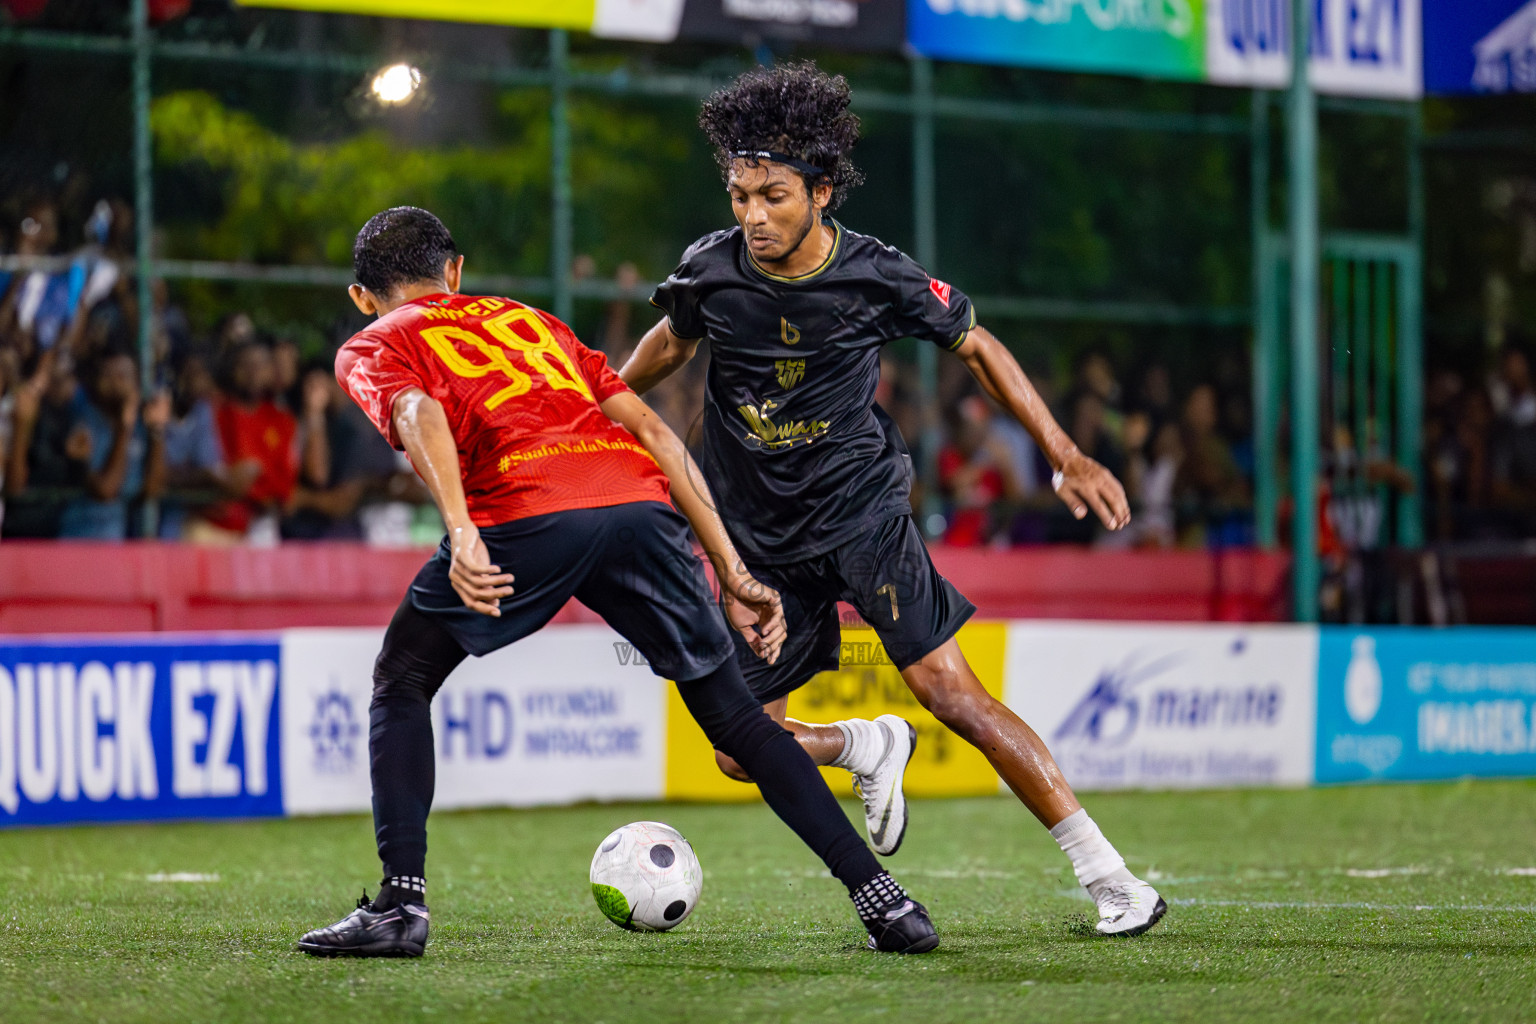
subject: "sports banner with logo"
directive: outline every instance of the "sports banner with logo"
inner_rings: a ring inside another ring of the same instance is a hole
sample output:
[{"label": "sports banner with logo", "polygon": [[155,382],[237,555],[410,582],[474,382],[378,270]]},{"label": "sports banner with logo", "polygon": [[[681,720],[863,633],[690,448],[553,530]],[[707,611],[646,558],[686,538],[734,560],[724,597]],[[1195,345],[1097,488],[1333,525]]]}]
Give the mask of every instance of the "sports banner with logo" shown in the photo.
[{"label": "sports banner with logo", "polygon": [[204,637],[183,635],[140,639],[92,638],[0,643],[0,825],[268,816],[284,811],[277,723],[281,706],[280,648],[277,636]]},{"label": "sports banner with logo", "polygon": [[899,51],[905,43],[905,0],[238,0],[245,5],[372,15],[586,30],[600,37],[645,41],[706,40],[755,46],[765,39],[807,42],[846,49]]},{"label": "sports banner with logo", "polygon": [[1218,0],[1137,0],[1109,3],[1094,0],[908,0],[908,35],[914,49],[927,56],[950,60],[1136,74],[1157,77],[1201,79],[1205,62],[1205,6]]},{"label": "sports banner with logo", "polygon": [[1386,629],[1366,631],[1342,628],[1323,628],[1318,667],[1317,778],[1320,783],[1390,779],[1428,780],[1468,776],[1536,775],[1536,637],[1527,629]]},{"label": "sports banner with logo", "polygon": [[[942,59],[1121,73],[1245,86],[1282,87],[1289,83],[1290,0],[1132,0],[1110,3],[1099,0],[908,0],[908,33],[915,50]],[[1322,92],[1400,98],[1414,98],[1423,91],[1421,0],[1308,0],[1314,7],[1310,63],[1313,82]]]},{"label": "sports banner with logo", "polygon": [[[1423,91],[1423,30],[1421,0],[1310,0],[1313,6],[1309,61],[1312,84],[1322,93],[1402,99],[1417,98]],[[1290,0],[1209,0],[1206,33],[1206,79],[1217,84],[1281,88],[1290,84]]]},{"label": "sports banner with logo", "polygon": [[[1536,629],[1424,629],[1048,622],[971,622],[957,638],[982,683],[1036,729],[1074,786],[1082,790],[1257,786],[1536,774]],[[370,806],[368,714],[381,629],[299,629],[278,633],[0,640],[0,826],[367,812]],[[438,807],[532,806],[592,800],[757,799],[756,790],[721,775],[709,745],[676,696],[624,639],[605,626],[558,626],[457,668],[433,702]],[[1006,793],[985,757],[950,732],[918,703],[870,629],[851,625],[843,630],[842,669],[820,674],[790,696],[789,716],[818,723],[891,713],[911,721],[919,736],[905,784],[914,797]],[[837,794],[849,792],[849,774],[829,767],[823,773]]]},{"label": "sports banner with logo", "polygon": [[686,0],[677,38],[755,45],[765,39],[801,42],[846,49],[898,52],[905,44],[905,0]]},{"label": "sports banner with logo", "polygon": [[1238,627],[1067,623],[1012,623],[1008,636],[1007,702],[1045,740],[1072,786],[1085,789],[1225,787],[1263,785],[1304,785],[1312,781],[1318,632],[1307,626]]},{"label": "sports banner with logo", "polygon": [[[917,731],[917,743],[905,777],[906,792],[914,796],[988,795],[999,791],[999,779],[983,755],[952,733],[918,702],[890,660],[873,630],[861,623],[843,626],[839,670],[820,673],[788,697],[787,716],[802,721],[826,723],[849,718],[873,718],[890,713],[908,720]],[[758,788],[729,779],[717,769],[713,749],[674,691],[668,692],[665,796],[669,799],[711,801],[758,800]],[[987,691],[1002,699],[1005,688],[1005,651],[1008,627],[1004,622],[969,622],[961,629],[956,641]],[[823,767],[822,773],[834,793],[842,796],[850,791],[851,777],[845,770]]]},{"label": "sports banner with logo", "polygon": [[1424,74],[1426,91],[1438,94],[1536,92],[1536,0],[1426,0],[1425,12]]},{"label": "sports banner with logo", "polygon": [[[661,795],[665,744],[665,683],[650,671],[616,632],[604,626],[566,626],[547,629],[485,657],[468,659],[452,674],[432,703],[437,761],[437,807],[523,806],[593,800],[654,799]],[[284,708],[282,723],[285,808],[288,814],[352,812],[369,809],[368,710],[372,689],[372,665],[381,647],[383,629],[287,631],[283,644]]]},{"label": "sports banner with logo", "polygon": [[236,0],[244,6],[264,7],[418,19],[583,30],[610,37],[663,42],[675,39],[685,0]]}]

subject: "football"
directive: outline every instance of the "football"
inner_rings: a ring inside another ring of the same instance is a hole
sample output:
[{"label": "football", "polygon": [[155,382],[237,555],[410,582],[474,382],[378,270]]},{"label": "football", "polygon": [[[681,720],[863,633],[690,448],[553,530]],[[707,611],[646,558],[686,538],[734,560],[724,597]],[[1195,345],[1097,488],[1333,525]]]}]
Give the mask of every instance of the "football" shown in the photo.
[{"label": "football", "polygon": [[678,925],[693,912],[702,891],[702,870],[690,843],[677,831],[664,823],[644,821],[627,824],[608,835],[600,844],[591,863],[590,878],[594,898],[604,915],[622,928],[643,931],[666,931]]}]

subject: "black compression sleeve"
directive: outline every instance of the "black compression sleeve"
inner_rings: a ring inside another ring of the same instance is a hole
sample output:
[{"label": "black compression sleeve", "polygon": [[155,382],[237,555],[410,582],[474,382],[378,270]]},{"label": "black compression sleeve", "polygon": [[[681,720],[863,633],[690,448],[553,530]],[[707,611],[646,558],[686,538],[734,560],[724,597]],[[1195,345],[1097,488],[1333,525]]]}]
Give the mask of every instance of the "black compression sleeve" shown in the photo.
[{"label": "black compression sleeve", "polygon": [[751,695],[733,658],[701,679],[676,683],[681,697],[714,746],[737,762],[758,785],[769,807],[811,848],[851,893],[882,871],[871,851],[852,826],[806,752],[788,731],[772,720]]}]

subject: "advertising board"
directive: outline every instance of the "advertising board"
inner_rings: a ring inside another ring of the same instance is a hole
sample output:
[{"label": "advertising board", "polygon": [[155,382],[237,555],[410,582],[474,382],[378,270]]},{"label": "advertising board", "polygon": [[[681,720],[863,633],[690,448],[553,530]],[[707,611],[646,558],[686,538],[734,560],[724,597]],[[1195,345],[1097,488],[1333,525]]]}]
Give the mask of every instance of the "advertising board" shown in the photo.
[{"label": "advertising board", "polygon": [[283,811],[277,722],[280,712],[279,644],[277,636],[181,637],[89,638],[0,643],[0,825],[267,816]]},{"label": "advertising board", "polygon": [[1530,630],[1457,628],[1361,630],[1325,627],[1322,631],[1318,664],[1317,781],[1322,782],[1441,779],[1462,776],[1536,775],[1536,637]]},{"label": "advertising board", "polygon": [[1314,628],[1280,626],[1244,627],[1015,622],[1008,632],[1007,703],[1045,740],[1072,786],[1089,789],[1222,787],[1264,785],[1303,785],[1312,781],[1317,640]]},{"label": "advertising board", "polygon": [[[1384,98],[1413,99],[1423,93],[1423,29],[1421,0],[1313,0],[1309,63],[1312,82],[1320,92]],[[1217,84],[1282,88],[1290,81],[1290,0],[1209,0],[1206,41],[1206,79]]]},{"label": "advertising board", "polygon": [[1536,0],[1430,0],[1425,8],[1424,73],[1426,91],[1438,94],[1536,92]]},{"label": "advertising board", "polygon": [[[435,807],[523,806],[588,800],[653,799],[661,795],[665,734],[665,683],[643,666],[622,663],[627,643],[606,626],[581,625],[547,629],[485,657],[465,660],[432,701],[437,763]],[[372,664],[380,648],[383,630],[288,630],[283,651],[286,693],[282,726],[286,809],[289,814],[338,813],[370,808],[367,738]]]},{"label": "advertising board", "polygon": [[[998,793],[1001,782],[983,755],[947,729],[917,701],[871,629],[863,625],[843,627],[839,670],[818,674],[788,697],[787,717],[809,722],[827,723],[850,718],[873,719],[888,712],[909,720],[919,736],[905,778],[906,792],[914,796],[956,796]],[[672,688],[668,688],[668,733],[665,794],[668,799],[707,800],[756,800],[757,788],[729,779],[717,770],[712,748]],[[956,640],[984,686],[995,696],[1003,697],[1007,625],[999,622],[970,622],[961,629]],[[851,777],[846,770],[823,767],[822,772],[833,792],[841,796],[850,793]]]},{"label": "advertising board", "polygon": [[1073,0],[907,0],[908,37],[913,47],[926,56],[951,60],[1109,72],[1198,80],[1203,77],[1205,60],[1205,7],[1213,0],[1136,0],[1114,3]]}]

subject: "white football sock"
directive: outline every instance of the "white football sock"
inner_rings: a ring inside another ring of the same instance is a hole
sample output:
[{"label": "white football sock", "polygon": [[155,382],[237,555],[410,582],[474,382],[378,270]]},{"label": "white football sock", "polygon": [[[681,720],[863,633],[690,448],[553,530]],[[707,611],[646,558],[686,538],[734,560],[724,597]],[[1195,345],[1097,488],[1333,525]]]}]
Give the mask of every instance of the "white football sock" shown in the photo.
[{"label": "white football sock", "polygon": [[889,729],[884,723],[860,719],[833,722],[842,731],[845,741],[843,751],[832,761],[832,766],[843,768],[858,776],[872,774],[888,750],[892,740]]},{"label": "white football sock", "polygon": [[1071,860],[1077,879],[1097,899],[1097,889],[1108,883],[1134,881],[1135,877],[1125,868],[1125,862],[1084,809],[1080,809],[1050,829],[1052,836]]}]

